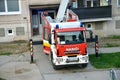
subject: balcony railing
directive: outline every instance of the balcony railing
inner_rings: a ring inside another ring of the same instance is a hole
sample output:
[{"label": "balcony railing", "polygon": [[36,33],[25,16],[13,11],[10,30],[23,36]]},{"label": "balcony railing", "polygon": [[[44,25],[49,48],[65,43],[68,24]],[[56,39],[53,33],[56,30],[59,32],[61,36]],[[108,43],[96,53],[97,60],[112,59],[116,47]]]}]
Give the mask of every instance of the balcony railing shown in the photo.
[{"label": "balcony railing", "polygon": [[91,7],[87,8],[89,7],[85,8],[74,8],[72,9],[74,13],[75,12],[77,14],[80,20],[83,19],[81,20],[86,19],[92,19],[105,18],[112,18],[112,10],[111,5],[107,6],[103,6],[95,7]]}]

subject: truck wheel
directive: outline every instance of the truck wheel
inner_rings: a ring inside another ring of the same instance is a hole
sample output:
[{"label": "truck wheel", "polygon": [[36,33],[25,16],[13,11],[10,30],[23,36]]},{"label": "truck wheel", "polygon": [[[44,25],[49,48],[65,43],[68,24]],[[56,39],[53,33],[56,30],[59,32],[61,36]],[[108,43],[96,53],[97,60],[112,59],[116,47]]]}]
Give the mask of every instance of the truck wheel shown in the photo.
[{"label": "truck wheel", "polygon": [[84,64],[82,64],[82,68],[86,68],[88,64],[86,63]]},{"label": "truck wheel", "polygon": [[55,65],[55,63],[53,61],[53,54],[51,52],[51,61],[52,65],[55,70],[60,70],[62,68],[59,66]]},{"label": "truck wheel", "polygon": [[45,55],[48,55],[48,53],[45,53]]},{"label": "truck wheel", "polygon": [[60,70],[61,68],[61,67],[54,64],[52,64],[54,69],[56,70]]}]

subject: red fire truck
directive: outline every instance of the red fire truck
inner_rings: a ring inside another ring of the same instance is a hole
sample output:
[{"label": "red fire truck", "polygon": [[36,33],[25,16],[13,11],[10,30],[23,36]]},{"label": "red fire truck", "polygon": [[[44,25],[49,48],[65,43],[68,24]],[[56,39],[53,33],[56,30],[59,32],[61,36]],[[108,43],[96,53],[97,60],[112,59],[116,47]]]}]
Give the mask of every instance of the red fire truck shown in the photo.
[{"label": "red fire truck", "polygon": [[[86,30],[82,24],[78,19],[78,17],[75,13],[70,10],[68,10],[67,15],[67,19],[66,17],[63,21],[63,19],[52,19],[50,16],[43,13],[42,18],[43,22],[42,20],[43,30],[43,49],[44,53],[49,54],[50,56],[51,61],[54,69],[59,69],[62,67],[60,66],[70,65],[74,65],[76,64],[81,65],[85,67],[88,64],[89,60],[87,49],[87,43],[86,34]],[[64,0],[62,1],[67,1],[65,0]]]}]

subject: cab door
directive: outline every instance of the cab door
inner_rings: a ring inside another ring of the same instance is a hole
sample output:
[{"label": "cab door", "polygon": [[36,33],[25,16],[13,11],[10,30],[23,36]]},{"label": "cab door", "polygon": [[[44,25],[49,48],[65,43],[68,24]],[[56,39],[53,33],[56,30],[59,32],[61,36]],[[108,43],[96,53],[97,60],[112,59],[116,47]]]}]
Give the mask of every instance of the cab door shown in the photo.
[{"label": "cab door", "polygon": [[46,54],[50,54],[50,46],[51,46],[49,42],[49,39],[50,29],[49,29],[45,26],[43,26],[43,52]]},{"label": "cab door", "polygon": [[[50,46],[51,46],[49,42],[50,32],[51,34],[50,26],[48,22],[47,24],[43,18],[42,19],[43,32],[43,50],[45,54],[50,54]],[[48,15],[54,19],[55,13],[55,11],[48,11]]]}]

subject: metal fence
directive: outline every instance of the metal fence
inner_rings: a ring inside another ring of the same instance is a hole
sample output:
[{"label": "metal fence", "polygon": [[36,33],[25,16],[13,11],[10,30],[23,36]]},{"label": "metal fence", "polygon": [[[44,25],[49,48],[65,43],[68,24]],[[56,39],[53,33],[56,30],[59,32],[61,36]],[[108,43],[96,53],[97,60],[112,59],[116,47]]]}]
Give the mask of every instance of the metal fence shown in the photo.
[{"label": "metal fence", "polygon": [[111,80],[120,80],[120,70],[116,70],[112,69],[110,71],[110,76]]}]

